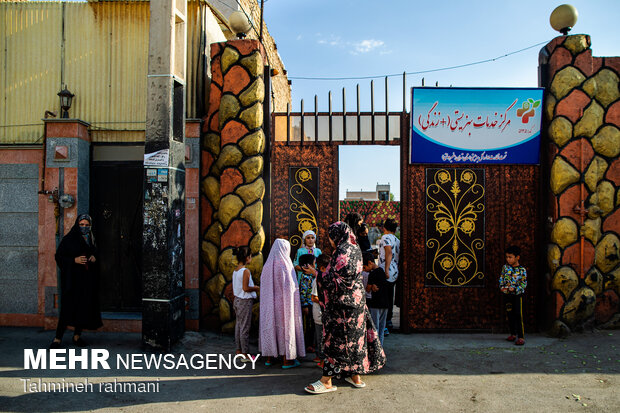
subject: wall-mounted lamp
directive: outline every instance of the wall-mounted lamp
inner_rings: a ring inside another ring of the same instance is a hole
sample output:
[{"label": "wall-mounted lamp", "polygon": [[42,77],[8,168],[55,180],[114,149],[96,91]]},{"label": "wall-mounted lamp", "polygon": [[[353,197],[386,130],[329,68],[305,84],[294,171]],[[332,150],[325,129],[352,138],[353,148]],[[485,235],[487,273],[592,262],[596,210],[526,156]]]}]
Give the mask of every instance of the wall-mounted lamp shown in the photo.
[{"label": "wall-mounted lamp", "polygon": [[573,28],[577,21],[578,17],[578,13],[577,9],[573,6],[569,4],[564,4],[559,6],[554,9],[550,16],[550,23],[553,29],[560,32],[564,35],[567,35],[569,31]]},{"label": "wall-mounted lamp", "polygon": [[241,39],[245,38],[252,26],[247,16],[243,12],[239,11],[233,11],[229,17],[229,23],[231,28],[240,40]]},{"label": "wall-mounted lamp", "polygon": [[60,91],[57,95],[59,96],[60,100],[60,104],[62,113],[61,118],[69,118],[68,111],[70,108],[72,104],[72,100],[74,96],[67,88],[66,84],[64,88],[64,89]]}]

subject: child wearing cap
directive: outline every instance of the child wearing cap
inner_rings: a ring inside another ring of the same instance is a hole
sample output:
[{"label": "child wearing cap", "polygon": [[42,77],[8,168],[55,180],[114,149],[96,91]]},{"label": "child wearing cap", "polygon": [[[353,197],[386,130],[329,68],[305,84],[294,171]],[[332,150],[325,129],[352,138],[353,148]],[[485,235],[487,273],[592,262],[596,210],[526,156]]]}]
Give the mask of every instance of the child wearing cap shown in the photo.
[{"label": "child wearing cap", "polygon": [[300,257],[308,255],[317,257],[321,254],[321,250],[316,247],[316,233],[310,229],[304,232],[302,239],[302,245],[298,250],[294,262],[295,269],[297,270],[301,304],[302,310],[304,336],[306,340],[307,351],[314,352],[313,344],[314,342],[314,325],[311,312],[312,306],[312,301],[311,297],[313,274],[308,270],[303,268],[300,264]]}]

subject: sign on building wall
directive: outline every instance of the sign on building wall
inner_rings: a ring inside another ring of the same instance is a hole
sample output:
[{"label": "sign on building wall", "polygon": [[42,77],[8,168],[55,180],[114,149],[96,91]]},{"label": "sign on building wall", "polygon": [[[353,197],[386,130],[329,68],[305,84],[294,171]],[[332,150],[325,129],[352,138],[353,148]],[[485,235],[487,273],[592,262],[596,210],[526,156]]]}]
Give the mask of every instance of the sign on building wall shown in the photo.
[{"label": "sign on building wall", "polygon": [[539,155],[543,88],[503,88],[499,89],[477,88],[412,88],[411,146],[410,163],[474,164],[539,164]]}]

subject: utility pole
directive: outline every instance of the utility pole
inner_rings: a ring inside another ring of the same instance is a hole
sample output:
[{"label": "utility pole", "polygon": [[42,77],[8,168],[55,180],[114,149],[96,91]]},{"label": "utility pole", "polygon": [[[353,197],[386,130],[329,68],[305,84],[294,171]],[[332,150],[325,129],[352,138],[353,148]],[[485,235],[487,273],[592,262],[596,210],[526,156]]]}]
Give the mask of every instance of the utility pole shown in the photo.
[{"label": "utility pole", "polygon": [[184,252],[185,194],[185,87],[187,26],[186,22],[187,0],[150,0],[150,19],[147,99],[144,167],[142,277],[142,342],[144,346],[158,350],[169,351],[174,343],[183,336],[185,325]]}]

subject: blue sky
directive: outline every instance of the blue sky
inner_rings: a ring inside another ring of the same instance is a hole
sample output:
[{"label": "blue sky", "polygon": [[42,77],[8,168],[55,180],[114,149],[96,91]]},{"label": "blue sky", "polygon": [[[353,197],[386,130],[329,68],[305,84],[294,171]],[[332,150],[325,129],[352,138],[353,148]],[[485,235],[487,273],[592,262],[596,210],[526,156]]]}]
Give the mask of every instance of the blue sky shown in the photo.
[{"label": "blue sky", "polygon": [[[342,87],[347,89],[347,109],[354,112],[356,84],[360,83],[362,111],[369,109],[369,80],[349,80],[327,81],[294,79],[298,77],[344,77],[381,76],[375,80],[375,107],[377,111],[385,111],[383,75],[434,69],[491,59],[550,40],[559,35],[549,25],[549,15],[562,1],[534,0],[506,1],[449,1],[445,0],[419,1],[316,0],[309,2],[286,0],[267,0],[265,4],[265,19],[292,81],[293,111],[299,111],[300,100],[304,98],[306,111],[314,111],[314,94],[319,96],[319,111],[326,110],[328,91],[332,90],[334,110],[342,109]],[[491,62],[462,68],[408,76],[407,88],[420,85],[423,76],[427,85],[464,87],[469,86],[495,87],[537,87],[538,54],[543,45]],[[342,198],[345,190],[372,190],[377,182],[392,184],[393,191],[399,200],[399,167],[396,148],[345,147],[340,154],[340,192]],[[618,27],[620,16],[620,0],[579,0],[570,2],[579,11],[579,19],[571,34],[584,33],[591,35],[594,56],[620,56],[620,38]],[[402,78],[394,77],[389,80],[389,110],[402,110]],[[374,167],[360,168],[364,159]]]}]

